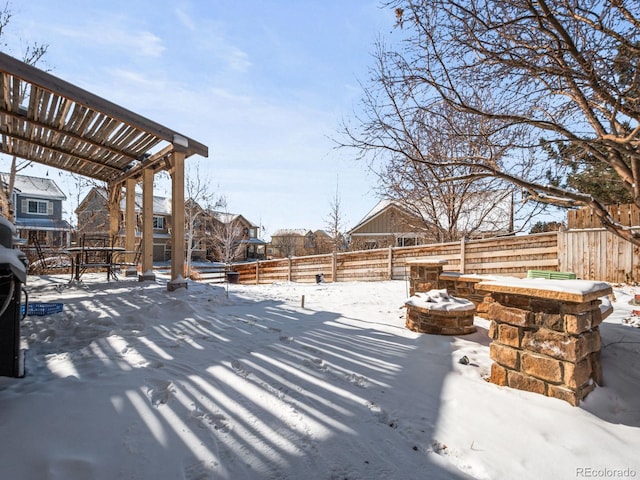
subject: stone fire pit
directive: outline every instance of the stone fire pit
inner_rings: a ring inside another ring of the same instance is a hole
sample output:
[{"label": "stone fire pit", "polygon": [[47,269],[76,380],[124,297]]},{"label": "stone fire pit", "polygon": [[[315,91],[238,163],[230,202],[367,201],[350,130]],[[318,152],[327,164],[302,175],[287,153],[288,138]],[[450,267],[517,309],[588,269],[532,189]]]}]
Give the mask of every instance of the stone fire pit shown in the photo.
[{"label": "stone fire pit", "polygon": [[476,310],[474,303],[468,300],[450,296],[446,290],[431,290],[427,292],[417,292],[404,303],[407,310],[406,317],[406,327],[413,331],[423,333],[445,335],[463,335],[473,333],[476,329],[473,323]]}]

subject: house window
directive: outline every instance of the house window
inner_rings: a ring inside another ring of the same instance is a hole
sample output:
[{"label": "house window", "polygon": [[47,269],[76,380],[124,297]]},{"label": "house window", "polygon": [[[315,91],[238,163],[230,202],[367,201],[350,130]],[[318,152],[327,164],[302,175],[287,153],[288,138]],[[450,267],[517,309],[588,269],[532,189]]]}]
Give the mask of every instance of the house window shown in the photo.
[{"label": "house window", "polygon": [[373,249],[377,248],[377,241],[373,240],[368,240],[364,242],[364,248],[367,249]]},{"label": "house window", "polygon": [[164,229],[164,217],[154,216],[153,219],[153,228],[156,229]]},{"label": "house window", "polygon": [[22,200],[22,213],[30,213],[36,215],[53,215],[53,203],[49,202],[45,200]]},{"label": "house window", "polygon": [[397,247],[416,246],[417,244],[417,239],[414,237],[401,237],[397,238]]},{"label": "house window", "polygon": [[315,247],[315,236],[312,232],[305,237],[304,249],[305,248],[310,249]]}]

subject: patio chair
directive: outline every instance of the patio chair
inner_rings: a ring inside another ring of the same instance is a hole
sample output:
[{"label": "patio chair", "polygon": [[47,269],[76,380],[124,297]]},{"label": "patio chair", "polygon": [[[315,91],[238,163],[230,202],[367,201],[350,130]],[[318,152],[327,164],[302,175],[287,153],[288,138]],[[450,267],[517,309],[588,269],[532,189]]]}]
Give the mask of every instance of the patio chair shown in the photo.
[{"label": "patio chair", "polygon": [[[137,245],[135,250],[131,251],[123,250],[125,251],[117,251],[113,253],[113,265],[114,269],[120,269],[127,268],[129,271],[137,273],[137,268],[140,263],[142,251],[142,242],[139,242]],[[126,273],[125,276],[129,276]]]},{"label": "patio chair", "polygon": [[110,236],[102,234],[83,234],[81,238],[81,247],[100,247],[102,248],[112,246],[112,241]]},{"label": "patio chair", "polygon": [[73,263],[72,258],[68,252],[62,248],[43,247],[40,243],[35,232],[30,232],[28,242],[32,250],[32,258],[35,251],[35,258],[30,259],[29,266],[29,273],[36,274],[40,274],[56,272],[73,269]]},{"label": "patio chair", "polygon": [[81,237],[79,251],[76,251],[75,269],[74,276],[75,280],[79,280],[83,273],[89,270],[106,270],[107,274],[107,281],[111,278],[117,278],[113,270],[113,263],[114,245],[110,237],[106,235],[92,234],[86,234]]}]

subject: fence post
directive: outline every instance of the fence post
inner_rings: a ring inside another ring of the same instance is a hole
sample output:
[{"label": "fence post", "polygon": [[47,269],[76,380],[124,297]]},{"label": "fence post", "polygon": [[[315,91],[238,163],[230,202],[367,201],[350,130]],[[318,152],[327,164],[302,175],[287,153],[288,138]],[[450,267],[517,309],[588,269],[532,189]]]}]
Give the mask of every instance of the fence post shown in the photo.
[{"label": "fence post", "polygon": [[292,258],[290,257],[288,257],[288,282],[291,282],[292,276]]},{"label": "fence post", "polygon": [[256,264],[255,279],[256,285],[259,285],[259,260],[256,260]]},{"label": "fence post", "polygon": [[388,260],[388,278],[389,280],[393,280],[393,247],[389,245]]},{"label": "fence post", "polygon": [[337,252],[334,251],[332,255],[332,280],[333,282],[337,282]]},{"label": "fence post", "polygon": [[464,274],[465,272],[465,252],[466,240],[464,236],[461,240],[460,245],[460,268],[459,266],[460,273]]}]

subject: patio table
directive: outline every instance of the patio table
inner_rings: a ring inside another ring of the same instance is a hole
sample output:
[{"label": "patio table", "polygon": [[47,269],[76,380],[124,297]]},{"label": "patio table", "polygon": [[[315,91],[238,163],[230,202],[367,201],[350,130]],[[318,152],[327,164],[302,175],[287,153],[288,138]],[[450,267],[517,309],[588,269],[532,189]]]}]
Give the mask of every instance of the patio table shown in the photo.
[{"label": "patio table", "polygon": [[87,269],[92,268],[105,269],[107,274],[107,281],[117,278],[114,270],[117,266],[113,261],[113,253],[125,251],[124,247],[106,246],[86,246],[84,247],[71,247],[66,250],[72,255],[73,260],[72,275],[72,280],[79,281],[82,275]]}]

